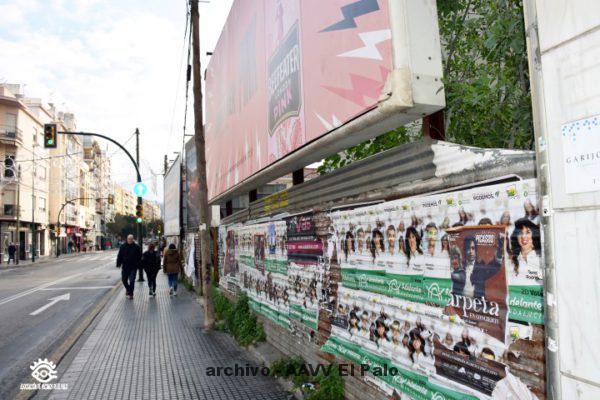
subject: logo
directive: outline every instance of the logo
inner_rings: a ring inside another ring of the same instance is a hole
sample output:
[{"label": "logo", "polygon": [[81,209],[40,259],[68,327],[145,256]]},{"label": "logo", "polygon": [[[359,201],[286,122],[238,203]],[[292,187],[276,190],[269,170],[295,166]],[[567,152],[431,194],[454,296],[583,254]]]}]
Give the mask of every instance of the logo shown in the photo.
[{"label": "logo", "polygon": [[517,194],[517,189],[515,185],[512,185],[506,189],[506,192],[509,197],[515,197]]},{"label": "logo", "polygon": [[55,364],[50,361],[46,359],[39,359],[35,362],[29,367],[34,371],[31,374],[34,379],[41,383],[47,383],[57,378],[55,369],[56,369]]},{"label": "logo", "polygon": [[20,383],[20,390],[68,390],[68,384],[58,382],[50,383],[57,378],[56,365],[47,359],[42,359],[40,358],[31,365],[30,368],[32,370],[31,375],[38,383]]}]

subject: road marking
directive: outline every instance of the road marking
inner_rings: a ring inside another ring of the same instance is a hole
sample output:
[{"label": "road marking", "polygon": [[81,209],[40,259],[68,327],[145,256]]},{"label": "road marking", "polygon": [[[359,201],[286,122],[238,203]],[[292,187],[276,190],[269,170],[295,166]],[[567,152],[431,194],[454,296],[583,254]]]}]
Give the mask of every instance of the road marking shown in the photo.
[{"label": "road marking", "polygon": [[108,263],[93,268],[87,271],[85,271],[62,278],[51,282],[46,283],[25,291],[6,298],[0,300],[0,306],[25,296],[49,287],[56,284],[79,276],[90,272],[100,268],[106,268],[112,264]]},{"label": "road marking", "polygon": [[51,302],[39,308],[33,312],[28,315],[34,316],[39,314],[58,302],[61,301],[66,301],[70,300],[70,293],[66,293],[66,294],[49,299],[47,299]]},{"label": "road marking", "polygon": [[42,291],[63,290],[83,290],[90,289],[88,290],[103,289],[109,289],[113,287],[114,286],[91,286],[87,287],[51,287],[40,289]]}]

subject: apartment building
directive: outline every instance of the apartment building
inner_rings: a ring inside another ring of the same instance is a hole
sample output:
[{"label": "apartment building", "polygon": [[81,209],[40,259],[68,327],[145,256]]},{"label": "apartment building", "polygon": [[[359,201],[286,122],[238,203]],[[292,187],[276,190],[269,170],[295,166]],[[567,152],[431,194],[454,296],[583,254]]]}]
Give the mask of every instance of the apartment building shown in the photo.
[{"label": "apartment building", "polygon": [[20,85],[0,84],[0,161],[1,165],[0,188],[0,259],[3,263],[7,258],[7,247],[11,242],[17,245],[20,259],[28,259],[34,254],[38,256],[48,255],[51,249],[50,242],[48,208],[49,210],[50,164],[49,153],[43,146],[43,124],[45,119],[51,119],[50,113],[30,108],[24,96]]}]

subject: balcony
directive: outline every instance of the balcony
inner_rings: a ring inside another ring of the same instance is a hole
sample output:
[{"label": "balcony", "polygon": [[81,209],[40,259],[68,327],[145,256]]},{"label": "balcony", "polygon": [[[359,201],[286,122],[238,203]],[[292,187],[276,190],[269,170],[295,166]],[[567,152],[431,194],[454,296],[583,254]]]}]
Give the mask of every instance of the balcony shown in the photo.
[{"label": "balcony", "polygon": [[5,142],[13,143],[17,141],[22,144],[22,133],[21,129],[13,125],[0,125],[0,141]]}]

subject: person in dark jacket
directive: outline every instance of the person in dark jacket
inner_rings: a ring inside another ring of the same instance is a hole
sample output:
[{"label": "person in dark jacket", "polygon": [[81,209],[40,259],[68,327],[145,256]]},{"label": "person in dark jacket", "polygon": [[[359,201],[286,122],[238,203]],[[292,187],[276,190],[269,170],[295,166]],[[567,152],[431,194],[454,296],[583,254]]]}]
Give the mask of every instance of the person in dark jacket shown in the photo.
[{"label": "person in dark jacket", "polygon": [[160,258],[159,253],[155,249],[155,244],[150,244],[147,251],[143,253],[141,262],[148,279],[149,295],[155,297],[156,295],[156,277],[161,267],[160,264]]},{"label": "person in dark jacket", "polygon": [[8,264],[10,264],[10,262],[12,259],[13,263],[16,263],[16,254],[17,248],[14,243],[11,242],[9,246],[8,247],[8,253],[9,257],[8,260]]},{"label": "person in dark jacket", "polygon": [[177,282],[178,276],[181,271],[181,258],[179,253],[176,248],[175,244],[171,243],[165,252],[163,258],[163,272],[168,275],[168,280],[170,289],[169,291],[171,295],[177,295]]},{"label": "person in dark jacket", "polygon": [[127,236],[127,242],[120,247],[117,259],[117,267],[122,267],[122,281],[126,291],[126,296],[131,299],[133,298],[135,280],[137,269],[141,267],[142,250],[139,245],[134,242],[134,238],[131,234]]}]

